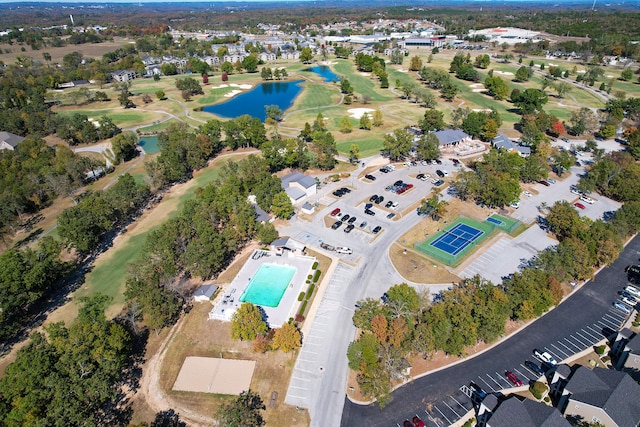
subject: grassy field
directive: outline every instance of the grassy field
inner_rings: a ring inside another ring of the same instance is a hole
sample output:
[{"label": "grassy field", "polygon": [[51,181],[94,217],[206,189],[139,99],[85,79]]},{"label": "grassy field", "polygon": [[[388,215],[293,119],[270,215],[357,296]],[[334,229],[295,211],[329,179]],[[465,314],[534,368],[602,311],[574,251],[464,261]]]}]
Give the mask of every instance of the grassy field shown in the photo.
[{"label": "grassy field", "polygon": [[46,47],[36,51],[32,50],[29,46],[17,44],[10,45],[6,44],[0,44],[0,61],[10,65],[20,56],[32,58],[35,61],[46,62],[43,58],[43,53],[49,53],[51,56],[51,63],[61,63],[64,56],[73,52],[78,52],[82,53],[84,57],[99,59],[105,54],[113,51],[130,43],[134,42],[134,40],[120,37],[114,37],[113,41],[107,41],[100,43],[89,43],[77,45],[71,45],[59,47]]}]

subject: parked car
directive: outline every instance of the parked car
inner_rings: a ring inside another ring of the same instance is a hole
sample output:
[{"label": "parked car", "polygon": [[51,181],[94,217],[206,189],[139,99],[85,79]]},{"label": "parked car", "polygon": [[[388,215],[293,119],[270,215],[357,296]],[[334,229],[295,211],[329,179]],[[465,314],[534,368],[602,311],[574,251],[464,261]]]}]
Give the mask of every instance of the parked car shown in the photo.
[{"label": "parked car", "polygon": [[340,208],[336,208],[329,214],[332,216],[336,216],[339,212],[340,214]]},{"label": "parked car", "polygon": [[538,349],[534,349],[533,351],[533,355],[541,361],[550,365],[555,365],[557,364],[556,360],[552,357],[550,353]]},{"label": "parked car", "polygon": [[481,399],[485,399],[483,398],[487,396],[487,393],[479,386],[473,382],[471,382],[469,386],[469,388]]},{"label": "parked car", "polygon": [[372,203],[369,203],[365,204],[365,209],[371,209],[369,208],[373,207],[373,204]]},{"label": "parked car", "polygon": [[334,230],[335,230],[342,226],[343,222],[341,221],[337,221],[330,227]]},{"label": "parked car", "polygon": [[352,217],[348,214],[345,214],[341,219],[341,221],[345,222],[349,220]]},{"label": "parked car", "polygon": [[365,228],[367,225],[368,224],[367,221],[363,221],[359,226],[359,228]]},{"label": "parked car", "polygon": [[518,209],[520,205],[519,202],[520,201],[515,201],[511,203],[510,202],[510,207],[515,208],[513,209]]},{"label": "parked car", "polygon": [[352,216],[348,221],[349,224],[352,224],[356,222],[357,218],[354,216]]},{"label": "parked car", "polygon": [[544,180],[540,180],[539,183],[543,185],[548,187],[549,185],[550,187],[550,183],[548,181]]},{"label": "parked car", "polygon": [[535,363],[528,360],[527,359],[524,363],[527,368],[533,372],[540,375],[544,374],[544,370],[538,365]]},{"label": "parked car", "polygon": [[376,180],[376,177],[370,174],[366,174],[365,177],[365,178],[369,180],[374,181]]},{"label": "parked car", "polygon": [[571,193],[576,195],[580,195],[582,194],[577,188],[575,185],[572,185],[570,189]]},{"label": "parked car", "polygon": [[355,227],[353,224],[349,224],[343,231],[346,233],[350,233]]},{"label": "parked car", "polygon": [[421,173],[417,175],[416,178],[416,179],[420,180],[424,180],[422,179],[425,178],[425,175]]},{"label": "parked car", "polygon": [[397,187],[402,185],[403,183],[403,181],[401,180],[399,180],[395,182],[394,183],[393,185]]},{"label": "parked car", "polygon": [[382,203],[384,201],[384,197],[382,196],[378,196],[376,201],[373,202],[378,204]]},{"label": "parked car", "polygon": [[439,159],[435,159],[435,162],[439,165],[443,164],[441,163],[443,162]]},{"label": "parked car", "polygon": [[387,304],[389,301],[389,297],[387,293],[385,291],[381,297],[381,301],[385,304]]},{"label": "parked car", "polygon": [[532,197],[533,196],[532,193],[526,190],[522,192],[522,194],[528,197]]},{"label": "parked car", "polygon": [[395,210],[396,209],[399,207],[399,203],[398,202],[394,202],[391,206],[391,208]]},{"label": "parked car", "polygon": [[391,218],[395,217],[396,214],[394,213],[389,213],[387,216],[388,219],[393,219]]},{"label": "parked car", "polygon": [[373,195],[369,198],[369,202],[375,202],[377,200],[378,196],[374,194],[375,195]]},{"label": "parked car", "polygon": [[547,178],[546,180],[548,183],[553,184],[558,183],[556,182],[558,181],[553,178]]},{"label": "parked car", "polygon": [[637,304],[637,301],[633,298],[629,298],[625,296],[621,296],[620,300],[625,304],[633,308],[635,308]]},{"label": "parked car", "polygon": [[369,209],[365,209],[364,213],[368,215],[373,216],[375,215],[375,212]]},{"label": "parked car", "polygon": [[412,420],[413,424],[414,427],[425,427],[425,423],[417,416],[414,416]]},{"label": "parked car", "polygon": [[444,184],[444,181],[440,179],[441,180],[437,180],[434,182],[432,183],[436,186],[440,186]]},{"label": "parked car", "polygon": [[393,202],[392,201],[388,201],[385,205],[386,208],[390,208],[393,204]]},{"label": "parked car", "polygon": [[445,175],[443,171],[439,169],[437,171],[436,169],[436,174],[440,177],[442,178],[446,176]]},{"label": "parked car", "polygon": [[414,427],[412,423],[408,420],[405,420],[403,423],[403,427]]},{"label": "parked car", "polygon": [[578,202],[574,204],[574,206],[580,209],[584,209],[587,207],[581,203]]},{"label": "parked car", "polygon": [[613,304],[615,308],[616,308],[626,313],[627,314],[631,314],[632,310],[631,308],[619,301],[615,301]]},{"label": "parked car", "polygon": [[624,289],[624,291],[632,295],[636,298],[640,298],[640,290],[634,286],[630,285],[627,285]]},{"label": "parked car", "polygon": [[382,227],[381,226],[377,226],[372,230],[373,234],[375,234],[379,233],[382,229]]},{"label": "parked car", "polygon": [[522,386],[523,384],[516,374],[511,371],[506,371],[505,374],[508,380],[514,385],[518,387]]},{"label": "parked car", "polygon": [[580,200],[589,204],[593,204],[595,201],[589,197],[585,195],[581,195],[580,198]]}]

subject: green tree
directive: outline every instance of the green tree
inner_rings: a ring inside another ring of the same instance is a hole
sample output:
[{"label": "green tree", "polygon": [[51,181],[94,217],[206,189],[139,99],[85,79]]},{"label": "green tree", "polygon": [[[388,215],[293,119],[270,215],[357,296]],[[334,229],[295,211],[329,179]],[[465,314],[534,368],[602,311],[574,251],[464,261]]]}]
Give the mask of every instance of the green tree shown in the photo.
[{"label": "green tree", "polygon": [[265,222],[258,225],[257,231],[256,232],[256,236],[259,241],[264,244],[269,244],[275,240],[280,236],[278,232],[273,224],[269,222]]},{"label": "green tree", "polygon": [[371,129],[371,120],[368,113],[365,112],[361,117],[360,120],[359,127],[360,129],[369,130]]},{"label": "green tree", "polygon": [[406,156],[412,147],[413,143],[413,136],[405,129],[400,128],[395,130],[390,134],[383,135],[383,144],[384,150],[388,152],[391,157],[397,160],[398,159]]},{"label": "green tree", "polygon": [[506,99],[509,95],[509,85],[503,80],[499,77],[487,77],[484,83],[485,87],[489,93],[489,95],[493,96],[496,100],[502,100]]},{"label": "green tree", "polygon": [[137,137],[135,133],[131,132],[125,132],[117,135],[113,138],[112,143],[112,150],[114,154],[116,161],[119,162],[127,161],[134,157],[137,153],[136,148],[137,141]]},{"label": "green tree", "polygon": [[390,306],[395,306],[395,309],[407,313],[416,313],[420,307],[420,298],[416,290],[405,282],[397,285],[392,286],[387,292]]},{"label": "green tree", "polygon": [[525,82],[529,80],[533,73],[530,67],[522,66],[517,70],[517,71],[515,75],[514,81],[521,82]]},{"label": "green tree", "polygon": [[291,217],[294,213],[294,209],[291,201],[288,195],[283,191],[281,191],[273,196],[273,199],[271,209],[272,213],[278,218],[287,219]]},{"label": "green tree", "polygon": [[353,129],[353,126],[351,122],[351,118],[348,116],[343,116],[340,121],[340,131],[343,133],[351,133]]},{"label": "green tree", "polygon": [[358,144],[351,144],[349,152],[350,156],[350,162],[353,163],[357,163],[360,157],[359,148]]},{"label": "green tree", "polygon": [[376,109],[373,114],[372,125],[375,127],[379,127],[383,125],[384,124],[382,111],[378,109]]},{"label": "green tree", "polygon": [[420,136],[418,141],[416,150],[419,158],[425,160],[434,160],[439,158],[440,154],[439,141],[436,135],[432,133],[428,133]]},{"label": "green tree", "polygon": [[159,90],[155,92],[155,94],[158,99],[158,100],[162,100],[166,99],[166,96],[164,91],[163,90]]},{"label": "green tree", "polygon": [[258,394],[248,390],[241,393],[238,398],[227,404],[221,406],[216,413],[215,419],[218,425],[228,427],[260,427],[266,424],[263,418],[262,413],[266,408],[261,398]]},{"label": "green tree", "polygon": [[427,109],[424,114],[423,118],[419,121],[419,125],[422,131],[425,132],[437,131],[441,130],[445,128],[444,115],[442,112],[434,109]]},{"label": "green tree", "polygon": [[273,119],[271,120],[279,121],[282,119],[282,115],[283,113],[279,106],[277,105],[269,105],[265,106],[265,112],[267,117]]},{"label": "green tree", "polygon": [[232,316],[231,325],[231,335],[234,340],[253,341],[257,335],[266,333],[268,329],[267,325],[259,308],[251,303],[244,302]]},{"label": "green tree", "polygon": [[310,47],[303,47],[300,53],[300,60],[301,62],[306,64],[311,62],[313,58],[313,53]]},{"label": "green tree", "polygon": [[621,79],[625,81],[629,81],[633,79],[633,71],[629,68],[627,68],[621,72]]},{"label": "green tree", "polygon": [[286,353],[296,350],[301,347],[301,334],[297,327],[291,323],[284,323],[280,328],[275,330],[272,343],[273,348],[281,350]]},{"label": "green tree", "polygon": [[244,68],[247,72],[251,73],[255,73],[257,71],[258,63],[258,59],[257,55],[252,53],[252,54],[247,55],[242,61],[242,68]]},{"label": "green tree", "polygon": [[410,63],[409,70],[412,71],[419,71],[423,68],[423,64],[422,61],[419,56],[416,55],[411,58]]},{"label": "green tree", "polygon": [[341,93],[346,94],[352,94],[353,92],[353,88],[350,83],[346,77],[343,77],[340,81],[340,85]]},{"label": "green tree", "polygon": [[511,99],[515,105],[519,108],[522,114],[527,114],[543,110],[542,109],[543,105],[547,103],[549,97],[543,91],[533,88],[529,88],[522,91],[514,89],[511,94]]}]

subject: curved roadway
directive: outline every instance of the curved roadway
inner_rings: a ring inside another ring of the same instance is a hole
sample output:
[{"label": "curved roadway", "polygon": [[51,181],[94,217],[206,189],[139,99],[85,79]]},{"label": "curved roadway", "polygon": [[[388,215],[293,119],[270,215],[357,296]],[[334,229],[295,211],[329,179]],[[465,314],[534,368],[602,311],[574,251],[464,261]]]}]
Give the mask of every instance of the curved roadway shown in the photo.
[{"label": "curved roadway", "polygon": [[[453,421],[447,417],[448,409],[459,414],[465,411],[452,402],[458,401],[468,409],[470,405],[460,391],[460,387],[473,381],[490,391],[486,383],[492,384],[498,379],[494,389],[507,388],[509,383],[501,383],[499,377],[507,370],[525,370],[520,366],[526,359],[536,361],[531,355],[533,348],[546,348],[556,353],[562,350],[576,353],[580,351],[580,337],[584,337],[583,348],[590,347],[588,337],[594,342],[609,334],[625,320],[622,313],[612,307],[612,301],[617,300],[617,293],[626,283],[625,266],[637,262],[640,251],[640,237],[636,236],[629,243],[618,259],[611,266],[600,271],[593,280],[586,284],[553,310],[524,329],[485,352],[461,363],[422,377],[392,392],[393,401],[382,410],[376,405],[358,405],[345,398],[341,425],[392,426],[401,425],[403,420],[418,414],[428,425],[443,426]],[[570,337],[578,337],[578,342]]]}]

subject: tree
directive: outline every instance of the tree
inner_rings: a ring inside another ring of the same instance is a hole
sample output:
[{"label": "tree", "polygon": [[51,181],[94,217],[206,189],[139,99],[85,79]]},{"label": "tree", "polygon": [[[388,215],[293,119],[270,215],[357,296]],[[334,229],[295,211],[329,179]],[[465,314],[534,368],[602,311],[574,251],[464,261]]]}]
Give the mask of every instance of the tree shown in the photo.
[{"label": "tree", "polygon": [[558,97],[563,98],[567,94],[573,89],[573,87],[570,83],[566,82],[559,82],[554,85],[553,86],[557,93],[558,93]]},{"label": "tree", "polygon": [[176,88],[182,92],[186,92],[190,95],[202,94],[204,93],[198,81],[190,77],[187,77],[176,80]]},{"label": "tree", "polygon": [[259,241],[264,244],[269,244],[275,240],[280,236],[278,232],[273,224],[269,222],[265,222],[258,225],[257,231],[256,232],[256,236]]},{"label": "tree", "polygon": [[340,131],[343,133],[348,133],[352,132],[353,128],[353,126],[351,122],[351,118],[348,116],[343,116],[340,121]]},{"label": "tree", "polygon": [[232,316],[231,325],[231,337],[236,340],[251,341],[255,339],[257,335],[266,333],[268,329],[266,322],[263,319],[263,315],[259,308],[251,303],[244,302]]},{"label": "tree", "polygon": [[360,129],[369,130],[371,129],[371,120],[368,113],[365,112],[361,117],[360,120],[359,127]]},{"label": "tree", "polygon": [[311,62],[313,58],[313,53],[310,47],[303,47],[300,53],[300,60],[301,62],[306,64]]},{"label": "tree", "polygon": [[427,109],[424,114],[423,118],[419,121],[419,125],[422,131],[425,132],[437,131],[441,130],[445,128],[444,115],[442,112],[434,109]]},{"label": "tree", "polygon": [[577,135],[581,135],[586,132],[591,132],[596,130],[599,126],[600,121],[598,117],[590,108],[586,107],[582,107],[580,110],[571,112],[571,117],[569,121],[572,125],[572,131]]},{"label": "tree", "polygon": [[166,96],[164,91],[163,90],[159,90],[155,92],[155,94],[158,99],[158,100],[162,100],[166,99]]},{"label": "tree", "polygon": [[383,125],[384,124],[382,111],[378,109],[376,109],[373,114],[373,116],[372,125],[375,127],[379,127]]},{"label": "tree", "polygon": [[136,134],[132,132],[125,132],[117,135],[113,138],[112,143],[112,150],[114,154],[115,158],[117,162],[123,162],[129,160],[135,156],[137,152],[136,150],[137,138]]},{"label": "tree", "polygon": [[621,72],[621,79],[625,81],[628,81],[632,80],[633,76],[633,71],[629,68],[627,68]]},{"label": "tree", "polygon": [[439,158],[440,154],[439,141],[436,135],[432,133],[428,133],[422,135],[418,141],[416,150],[419,158],[425,160],[434,160]]},{"label": "tree", "polygon": [[287,194],[283,190],[273,196],[273,199],[271,209],[272,213],[278,218],[287,219],[291,217],[294,213],[294,209],[291,200]]},{"label": "tree", "polygon": [[269,105],[265,106],[265,112],[267,117],[273,119],[271,120],[279,121],[282,119],[282,115],[283,113],[281,109],[278,105]]},{"label": "tree", "polygon": [[359,151],[359,147],[358,144],[351,144],[349,152],[350,154],[350,162],[353,163],[357,163],[360,155]]},{"label": "tree", "polygon": [[405,129],[400,128],[395,130],[390,134],[384,135],[383,142],[384,150],[388,152],[390,156],[396,160],[407,155],[413,144],[413,136]]},{"label": "tree", "polygon": [[509,95],[509,85],[503,80],[499,77],[486,77],[484,85],[488,92],[492,96],[497,100],[502,100],[506,99]]},{"label": "tree", "polygon": [[527,114],[541,111],[543,105],[547,103],[549,97],[543,91],[533,88],[529,88],[522,91],[517,90],[519,89],[514,89],[511,94],[511,99],[516,106],[520,109],[522,114]]},{"label": "tree", "polygon": [[348,80],[344,76],[340,81],[340,85],[341,93],[346,94],[352,94],[353,92],[353,88]]},{"label": "tree", "polygon": [[301,334],[297,327],[291,323],[284,323],[281,328],[277,329],[274,334],[272,344],[273,348],[281,350],[286,353],[296,350],[301,347]]},{"label": "tree", "polygon": [[257,55],[252,53],[252,54],[246,56],[242,61],[242,68],[244,68],[247,72],[251,73],[255,73],[257,71],[258,63],[258,59]]},{"label": "tree", "polygon": [[409,70],[412,71],[419,71],[422,69],[423,65],[422,61],[419,56],[416,55],[411,58],[410,63]]},{"label": "tree", "polygon": [[564,124],[560,121],[556,121],[551,127],[549,131],[550,134],[556,137],[558,137],[561,135],[565,134],[566,130]]},{"label": "tree", "polygon": [[432,196],[428,199],[424,199],[420,208],[421,211],[429,213],[431,217],[436,222],[446,214],[446,207],[449,203],[446,201],[441,199],[441,195],[438,191],[434,191]]},{"label": "tree", "polygon": [[216,414],[215,418],[218,424],[217,425],[228,427],[260,427],[266,424],[261,412],[266,408],[261,398],[258,394],[249,390],[243,392],[233,401],[220,407]]}]

